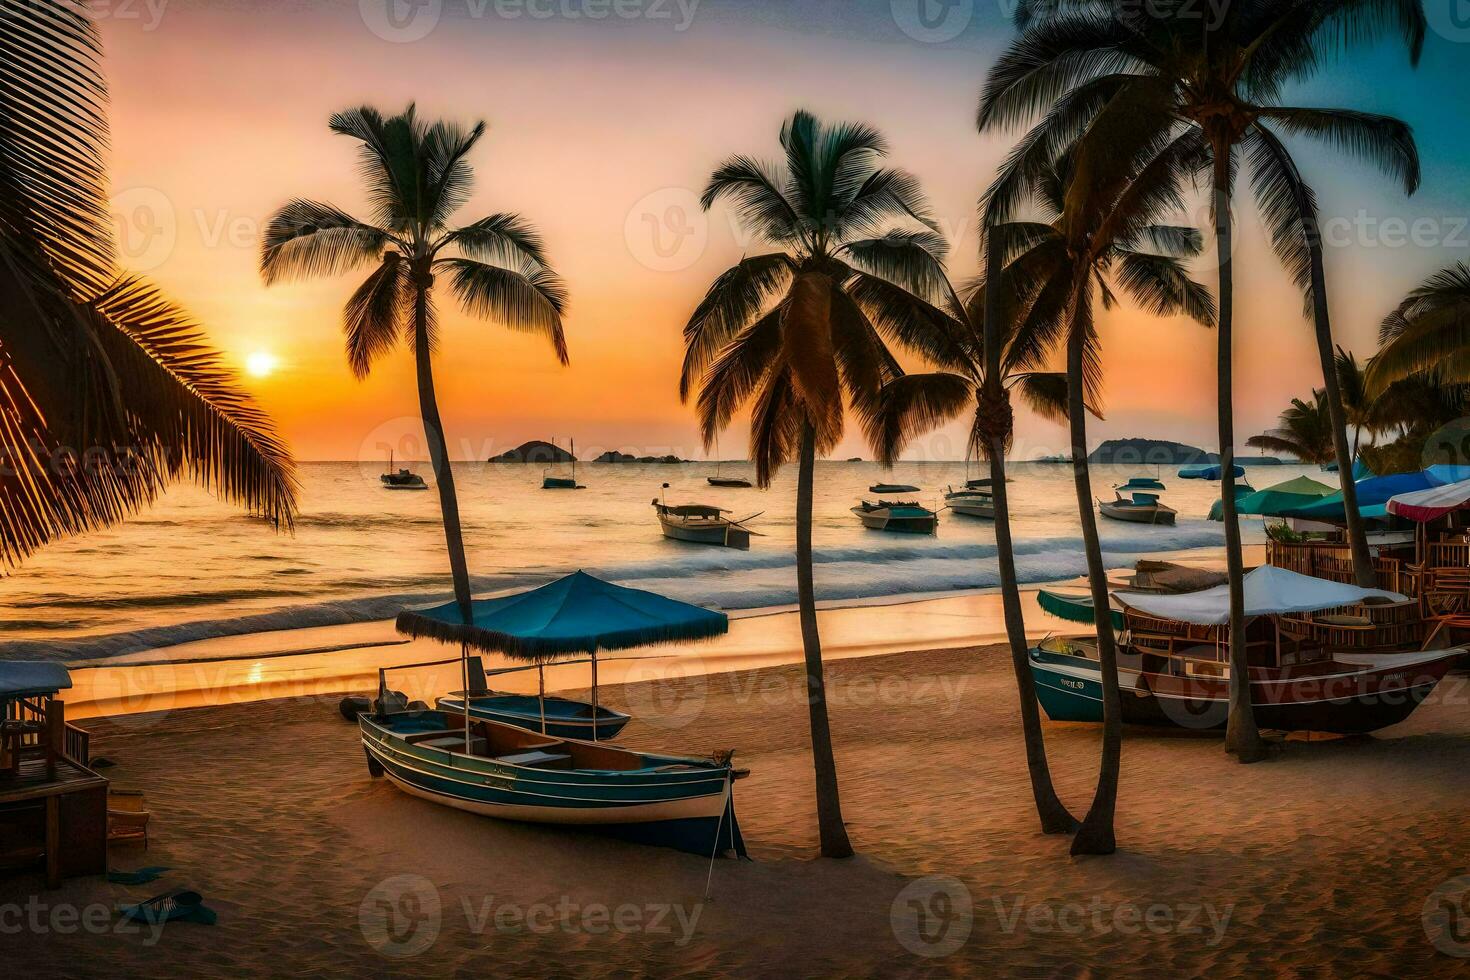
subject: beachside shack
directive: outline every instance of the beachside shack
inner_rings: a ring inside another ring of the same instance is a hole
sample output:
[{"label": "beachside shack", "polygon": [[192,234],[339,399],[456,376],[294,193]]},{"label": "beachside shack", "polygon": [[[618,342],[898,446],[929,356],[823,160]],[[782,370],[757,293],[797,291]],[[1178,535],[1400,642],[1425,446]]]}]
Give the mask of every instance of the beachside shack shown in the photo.
[{"label": "beachside shack", "polygon": [[105,873],[107,861],[107,780],[89,768],[87,733],[65,722],[64,704],[56,695],[72,686],[67,669],[56,663],[0,661],[0,873],[44,867],[48,887],[57,887],[62,878]]}]

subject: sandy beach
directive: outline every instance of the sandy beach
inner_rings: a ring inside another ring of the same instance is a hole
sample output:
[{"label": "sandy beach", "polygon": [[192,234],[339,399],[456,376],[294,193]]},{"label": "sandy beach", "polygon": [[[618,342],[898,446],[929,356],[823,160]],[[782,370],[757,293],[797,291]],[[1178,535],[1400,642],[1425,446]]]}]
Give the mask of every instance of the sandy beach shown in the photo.
[{"label": "sandy beach", "polygon": [[[259,973],[327,975],[664,975],[692,971],[721,976],[843,974],[1169,975],[1272,972],[1412,976],[1464,970],[1454,933],[1428,931],[1422,914],[1436,889],[1470,870],[1470,804],[1463,775],[1470,764],[1470,681],[1455,673],[1407,723],[1369,738],[1283,743],[1265,765],[1241,767],[1224,756],[1219,739],[1130,732],[1126,740],[1116,856],[1073,860],[1065,840],[1036,832],[1024,773],[1012,677],[1003,649],[993,646],[842,660],[830,664],[832,721],[848,824],[859,856],[842,862],[816,859],[814,809],[800,669],[779,667],[604,688],[607,702],[635,713],[627,744],[699,754],[731,746],[752,775],[737,785],[737,810],[753,861],[718,861],[706,903],[707,860],[580,833],[486,820],[414,799],[368,776],[355,729],[336,714],[334,697],[321,696],[89,720],[94,752],[116,764],[106,772],[117,787],[144,790],[154,813],[151,847],[113,846],[112,868],[171,867],[159,881],[130,887],[81,878],[48,893],[34,877],[7,882],[6,959],[17,975],[180,972],[208,977]],[[101,911],[183,885],[201,891],[219,922],[121,930]],[[1080,813],[1094,785],[1099,733],[1092,727],[1046,724],[1059,791]]]}]

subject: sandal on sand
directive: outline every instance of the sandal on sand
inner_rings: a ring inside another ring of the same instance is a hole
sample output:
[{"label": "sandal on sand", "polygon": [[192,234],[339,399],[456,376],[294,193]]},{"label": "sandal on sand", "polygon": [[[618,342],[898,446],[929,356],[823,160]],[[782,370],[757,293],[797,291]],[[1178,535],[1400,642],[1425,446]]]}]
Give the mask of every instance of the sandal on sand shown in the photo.
[{"label": "sandal on sand", "polygon": [[152,882],[171,869],[165,866],[150,866],[132,872],[124,871],[109,871],[106,876],[109,883],[128,885],[134,885]]},{"label": "sandal on sand", "polygon": [[185,921],[211,925],[215,924],[217,917],[215,912],[202,904],[202,895],[192,891],[175,891],[156,896],[138,905],[121,907],[120,911],[124,919],[153,924],[175,921]]}]

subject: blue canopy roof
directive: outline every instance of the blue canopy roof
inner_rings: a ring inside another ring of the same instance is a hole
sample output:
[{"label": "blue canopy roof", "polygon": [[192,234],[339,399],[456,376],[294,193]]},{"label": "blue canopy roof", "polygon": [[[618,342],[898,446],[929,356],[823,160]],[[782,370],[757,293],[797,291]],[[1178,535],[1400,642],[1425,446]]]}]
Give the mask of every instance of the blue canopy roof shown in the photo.
[{"label": "blue canopy roof", "polygon": [[1165,490],[1165,485],[1155,477],[1135,477],[1129,478],[1127,483],[1118,486],[1117,489],[1124,491],[1137,490]]},{"label": "blue canopy roof", "polygon": [[0,698],[11,699],[53,694],[72,687],[69,673],[63,665],[52,662],[22,661],[0,661]]},{"label": "blue canopy roof", "polygon": [[399,613],[397,630],[416,637],[424,636],[529,660],[546,660],[569,655],[710,638],[728,632],[728,616],[649,592],[615,585],[579,571],[547,585],[515,595],[472,601],[472,624],[466,625],[456,601],[429,609]]},{"label": "blue canopy roof", "polygon": [[[1385,504],[1393,496],[1447,483],[1436,471],[1439,466],[1427,471],[1370,478],[1356,482],[1359,511],[1363,517],[1381,517],[1386,515]],[[1341,490],[1309,505],[1285,511],[1284,516],[1330,522],[1345,520],[1345,508]],[[1445,475],[1461,467],[1444,467]]]}]

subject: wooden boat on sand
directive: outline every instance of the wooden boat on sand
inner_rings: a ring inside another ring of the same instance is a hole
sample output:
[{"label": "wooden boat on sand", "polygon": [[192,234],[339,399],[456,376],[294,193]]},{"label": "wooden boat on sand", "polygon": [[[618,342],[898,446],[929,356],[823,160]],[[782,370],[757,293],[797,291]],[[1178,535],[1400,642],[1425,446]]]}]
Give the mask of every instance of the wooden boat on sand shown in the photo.
[{"label": "wooden boat on sand", "polygon": [[624,837],[705,855],[746,852],[733,807],[732,787],[738,775],[728,753],[705,759],[648,754],[575,739],[561,739],[502,723],[455,715],[444,711],[365,713],[357,718],[370,775],[386,778],[408,794],[470,812],[520,822],[600,827]]},{"label": "wooden boat on sand", "polygon": [[[487,692],[470,696],[469,713],[472,719],[493,721],[547,734],[553,737],[601,741],[615,738],[631,720],[629,715],[608,707],[560,697]],[[463,715],[465,708],[463,693],[440,696],[435,703],[438,709],[447,713]]]}]

